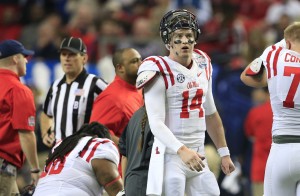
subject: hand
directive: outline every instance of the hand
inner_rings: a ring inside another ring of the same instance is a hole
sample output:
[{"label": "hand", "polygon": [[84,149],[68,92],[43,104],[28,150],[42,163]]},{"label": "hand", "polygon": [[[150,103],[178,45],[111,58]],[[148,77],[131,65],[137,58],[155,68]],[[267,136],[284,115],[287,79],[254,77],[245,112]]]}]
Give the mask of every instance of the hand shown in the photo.
[{"label": "hand", "polygon": [[205,166],[202,160],[206,159],[203,157],[198,153],[197,152],[190,149],[185,146],[182,146],[178,151],[177,153],[185,164],[193,171],[202,171]]},{"label": "hand", "polygon": [[31,174],[32,183],[30,183],[36,186],[40,177],[40,172],[36,173],[31,173]]},{"label": "hand", "polygon": [[229,155],[227,156],[225,156],[221,158],[221,168],[224,174],[228,175],[235,170],[235,167]]},{"label": "hand", "polygon": [[55,138],[54,131],[51,131],[50,128],[49,129],[42,137],[43,143],[47,146],[51,148],[51,146],[52,148],[55,141]]}]

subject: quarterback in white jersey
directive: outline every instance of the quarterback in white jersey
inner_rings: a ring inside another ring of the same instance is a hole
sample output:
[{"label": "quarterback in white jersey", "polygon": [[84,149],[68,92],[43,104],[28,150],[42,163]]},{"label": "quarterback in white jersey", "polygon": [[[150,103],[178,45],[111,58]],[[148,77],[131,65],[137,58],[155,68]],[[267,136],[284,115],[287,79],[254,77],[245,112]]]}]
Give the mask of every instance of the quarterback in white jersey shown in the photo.
[{"label": "quarterback in white jersey", "polygon": [[111,195],[115,195],[123,189],[121,178],[118,172],[117,166],[119,163],[119,155],[118,150],[114,143],[109,139],[110,137],[107,128],[97,123],[91,123],[90,125],[86,125],[77,132],[63,140],[55,146],[47,161],[35,191],[34,195],[53,196],[65,196],[69,195],[92,196],[102,196],[103,188]]},{"label": "quarterback in white jersey", "polygon": [[[200,33],[197,22],[194,15],[190,12],[186,10],[174,10],[167,13],[163,18],[160,25],[161,36],[168,49],[170,50],[170,55],[165,57],[155,56],[151,56],[145,59],[138,70],[137,88],[144,88],[145,103],[151,129],[155,137],[152,152],[148,174],[147,195],[154,195],[181,196],[185,194],[189,196],[198,195],[219,195],[220,193],[215,177],[208,167],[205,159],[204,148],[205,131],[208,130],[209,134],[216,146],[222,158],[222,169],[227,175],[234,170],[234,166],[230,158],[224,134],[223,126],[220,118],[215,106],[212,93],[212,67],[209,56],[200,50],[194,50],[194,46]],[[158,160],[162,158],[162,164],[157,164]],[[162,188],[158,187],[160,180]]]},{"label": "quarterback in white jersey", "polygon": [[300,90],[299,86],[300,80],[300,22],[295,22],[287,27],[284,31],[284,40],[265,49],[262,55],[249,64],[241,75],[241,80],[247,85],[254,87],[261,87],[268,86],[270,94],[270,99],[273,112],[273,119],[272,134],[273,142],[266,166],[264,185],[264,196],[280,196],[284,195],[295,196],[300,196],[300,169],[299,165],[300,155]]}]

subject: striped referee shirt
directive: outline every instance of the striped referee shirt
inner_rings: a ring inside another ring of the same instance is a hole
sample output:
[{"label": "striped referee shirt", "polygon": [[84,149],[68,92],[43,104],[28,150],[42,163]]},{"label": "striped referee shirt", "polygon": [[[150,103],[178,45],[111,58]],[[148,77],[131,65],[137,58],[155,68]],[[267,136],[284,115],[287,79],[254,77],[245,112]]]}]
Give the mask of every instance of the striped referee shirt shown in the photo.
[{"label": "striped referee shirt", "polygon": [[94,100],[107,86],[107,83],[92,74],[88,74],[84,68],[83,70],[75,80],[70,84],[66,84],[66,75],[62,78],[55,81],[51,86],[49,90],[43,106],[43,110],[45,114],[49,116],[54,118],[54,129],[57,141],[63,139],[68,136],[72,134],[79,129],[85,123],[89,123],[90,118]]}]

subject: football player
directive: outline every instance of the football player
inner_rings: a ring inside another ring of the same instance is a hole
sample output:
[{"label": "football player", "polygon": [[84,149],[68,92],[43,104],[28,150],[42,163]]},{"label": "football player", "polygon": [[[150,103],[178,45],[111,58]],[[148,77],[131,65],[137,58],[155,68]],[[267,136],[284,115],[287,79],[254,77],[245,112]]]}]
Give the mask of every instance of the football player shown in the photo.
[{"label": "football player", "polygon": [[164,15],[160,24],[160,35],[169,52],[169,56],[151,56],[145,59],[139,68],[137,82],[137,88],[144,88],[145,96],[145,103],[151,129],[155,137],[152,152],[148,176],[147,194],[174,196],[181,196],[185,194],[188,196],[205,195],[220,195],[220,191],[215,176],[209,169],[205,158],[204,147],[205,131],[207,130],[214,143],[217,148],[221,158],[222,169],[225,174],[230,174],[235,168],[230,156],[229,150],[226,143],[222,122],[215,105],[212,93],[212,65],[209,56],[201,50],[193,49],[200,34],[199,26],[194,14],[186,10],[172,10]]}]

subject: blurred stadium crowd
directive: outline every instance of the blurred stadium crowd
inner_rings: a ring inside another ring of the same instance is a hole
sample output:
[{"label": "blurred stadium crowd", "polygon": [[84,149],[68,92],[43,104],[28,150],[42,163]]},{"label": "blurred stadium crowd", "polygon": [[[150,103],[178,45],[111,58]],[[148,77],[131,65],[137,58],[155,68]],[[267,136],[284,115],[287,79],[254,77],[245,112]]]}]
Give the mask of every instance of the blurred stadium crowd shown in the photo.
[{"label": "blurred stadium crowd", "polygon": [[[234,180],[239,188],[234,191],[221,188],[222,195],[251,195],[250,184],[251,143],[245,135],[244,126],[244,121],[248,112],[255,104],[251,97],[252,89],[243,85],[240,79],[240,74],[245,66],[253,59],[260,55],[266,47],[282,39],[283,29],[292,22],[300,18],[300,0],[294,0],[0,0],[0,41],[7,39],[16,39],[23,43],[26,48],[34,50],[35,54],[31,60],[24,82],[30,86],[35,94],[37,107],[40,109],[51,82],[63,73],[59,68],[59,55],[58,50],[61,40],[67,36],[81,37],[88,47],[89,63],[87,69],[91,72],[104,78],[108,83],[114,79],[114,70],[111,60],[111,55],[117,48],[132,47],[139,51],[143,58],[152,55],[159,55],[168,54],[159,36],[159,21],[166,12],[175,8],[185,8],[196,14],[201,25],[201,34],[196,47],[208,53],[212,60],[214,72],[213,88],[215,100],[225,128],[227,141],[233,160],[240,163],[240,173]],[[47,152],[47,148],[39,141],[38,151]],[[19,181],[21,187],[28,184],[25,179],[29,176],[25,177]],[[37,139],[41,140],[37,126]],[[218,175],[220,185],[223,177]],[[45,159],[41,157],[42,165]]]}]

